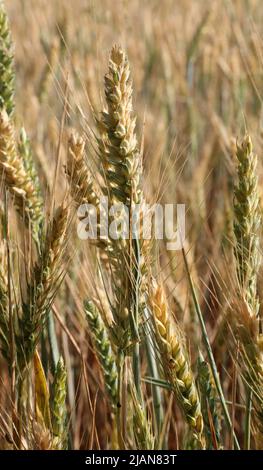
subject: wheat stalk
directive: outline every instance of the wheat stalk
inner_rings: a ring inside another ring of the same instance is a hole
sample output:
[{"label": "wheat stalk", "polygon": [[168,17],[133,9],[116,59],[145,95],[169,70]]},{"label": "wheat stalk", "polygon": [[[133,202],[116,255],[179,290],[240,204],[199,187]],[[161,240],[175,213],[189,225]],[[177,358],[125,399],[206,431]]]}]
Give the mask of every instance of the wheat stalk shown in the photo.
[{"label": "wheat stalk", "polygon": [[4,222],[5,215],[0,205],[0,270],[0,331],[1,349],[5,357],[8,358],[9,356],[9,330],[8,323],[9,315],[8,310],[9,306],[8,295],[8,278],[7,274],[8,270],[7,259],[6,246],[4,233],[5,221]]}]

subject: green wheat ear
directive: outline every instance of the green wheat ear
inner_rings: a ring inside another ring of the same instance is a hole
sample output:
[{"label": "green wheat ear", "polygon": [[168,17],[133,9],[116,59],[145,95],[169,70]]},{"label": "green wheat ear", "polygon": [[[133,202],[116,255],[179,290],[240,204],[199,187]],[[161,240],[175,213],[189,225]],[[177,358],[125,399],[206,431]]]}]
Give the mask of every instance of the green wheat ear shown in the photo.
[{"label": "green wheat ear", "polygon": [[104,377],[105,387],[114,411],[116,409],[117,397],[117,371],[115,354],[112,349],[108,331],[100,314],[100,313],[92,301],[85,301],[84,308],[86,316],[89,326],[97,356],[102,369]]},{"label": "green wheat ear", "polygon": [[209,365],[204,359],[201,353],[199,354],[197,365],[198,374],[197,379],[197,383],[199,387],[201,400],[201,408],[203,416],[204,422],[204,434],[205,436],[207,449],[217,449],[220,447],[221,433],[221,420],[220,411],[217,400],[217,393],[211,372]]},{"label": "green wheat ear", "polygon": [[67,413],[66,408],[67,382],[67,375],[63,360],[64,359],[60,358],[56,367],[53,386],[52,387],[51,414],[52,418],[52,425],[54,438],[53,443],[53,447],[59,450],[65,450],[67,446],[66,418]]},{"label": "green wheat ear", "polygon": [[12,114],[14,109],[14,83],[15,79],[14,64],[13,48],[7,15],[3,4],[0,0],[0,110],[5,109],[9,116]]}]

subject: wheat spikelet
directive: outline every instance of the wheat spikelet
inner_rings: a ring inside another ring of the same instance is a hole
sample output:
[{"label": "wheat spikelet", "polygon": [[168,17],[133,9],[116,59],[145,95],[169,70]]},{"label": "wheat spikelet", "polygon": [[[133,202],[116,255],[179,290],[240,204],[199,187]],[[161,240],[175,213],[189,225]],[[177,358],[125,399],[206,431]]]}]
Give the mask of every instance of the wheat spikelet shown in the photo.
[{"label": "wheat spikelet", "polygon": [[168,316],[168,308],[164,292],[162,287],[153,285],[150,300],[154,322],[156,339],[159,349],[164,372],[172,386],[177,399],[185,415],[187,421],[197,438],[201,440],[203,428],[203,420],[199,398],[194,379],[187,355],[182,335],[175,324],[171,329],[171,320]]},{"label": "wheat spikelet", "polygon": [[7,16],[3,4],[1,0],[0,5],[0,108],[1,110],[5,109],[10,116],[13,112],[14,106],[14,82],[15,76],[14,72],[13,55],[13,50],[10,31]]},{"label": "wheat spikelet", "polygon": [[85,312],[92,336],[98,358],[103,371],[105,386],[108,395],[113,409],[116,410],[117,400],[117,372],[115,355],[112,349],[106,326],[96,306],[91,301],[86,301],[84,305]]},{"label": "wheat spikelet", "polygon": [[65,426],[66,426],[66,409],[67,379],[67,375],[63,360],[64,359],[60,358],[56,367],[52,391],[51,406],[50,404],[52,418],[53,440],[53,448],[60,450],[65,450],[67,446],[67,434]]},{"label": "wheat spikelet", "polygon": [[17,210],[21,217],[23,217],[28,225],[31,223],[33,235],[37,240],[38,238],[39,225],[41,224],[43,218],[42,209],[42,203],[39,199],[39,196],[31,179],[30,176],[25,169],[22,159],[17,154],[15,143],[14,130],[6,112],[1,110],[0,117],[0,175],[5,185],[13,196]]}]

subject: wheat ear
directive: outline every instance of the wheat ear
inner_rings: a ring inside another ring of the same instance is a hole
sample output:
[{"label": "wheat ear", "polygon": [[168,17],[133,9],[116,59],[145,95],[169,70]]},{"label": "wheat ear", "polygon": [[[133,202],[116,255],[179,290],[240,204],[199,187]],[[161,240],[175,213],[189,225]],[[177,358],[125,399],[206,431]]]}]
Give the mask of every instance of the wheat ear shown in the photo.
[{"label": "wheat ear", "polygon": [[130,77],[130,69],[127,57],[120,46],[114,46],[111,51],[109,63],[109,69],[108,73],[105,77],[105,93],[107,108],[102,113],[102,118],[99,124],[101,136],[98,140],[100,153],[106,178],[107,190],[111,200],[116,200],[122,202],[130,208],[132,200],[136,203],[140,203],[140,179],[141,173],[139,152],[137,146],[137,140],[135,132],[136,119],[132,116],[132,85]]},{"label": "wheat ear", "polygon": [[39,226],[42,222],[43,219],[42,204],[33,182],[30,177],[25,168],[22,160],[19,156],[16,150],[14,131],[13,126],[5,110],[0,112],[0,175],[3,182],[13,197],[15,205],[20,216],[24,218],[28,226],[31,224],[32,228],[33,236],[38,239]]},{"label": "wheat ear", "polygon": [[67,415],[66,405],[67,385],[67,375],[63,360],[64,359],[60,358],[56,367],[54,376],[54,380],[52,388],[52,397],[50,401],[51,414],[53,434],[53,449],[60,450],[65,450],[67,447],[66,417]]},{"label": "wheat ear", "polygon": [[200,391],[201,403],[201,407],[204,423],[204,433],[206,441],[206,449],[218,449],[220,445],[221,425],[221,417],[219,408],[217,400],[217,393],[209,365],[204,359],[201,354],[199,354],[197,368],[198,375],[197,378],[197,383]]},{"label": "wheat ear", "polygon": [[[27,135],[25,128],[21,127],[18,144],[18,152],[23,162],[24,167],[27,174],[31,181],[34,186],[36,201],[36,206],[38,207],[38,211],[41,215],[43,211],[43,204],[44,206],[42,195],[38,173],[36,168],[32,151],[31,143]],[[42,222],[41,217],[40,218],[40,222]]]},{"label": "wheat ear", "polygon": [[117,400],[117,375],[116,358],[111,346],[111,344],[107,329],[97,307],[90,301],[86,301],[84,304],[84,308],[86,316],[99,362],[102,368],[105,382],[105,387],[111,403],[113,410],[116,410]]},{"label": "wheat ear", "polygon": [[[139,203],[142,197],[141,182],[142,169],[140,152],[139,152],[135,130],[136,120],[133,115],[132,98],[132,84],[130,76],[130,69],[127,57],[123,50],[118,46],[113,46],[110,55],[108,72],[105,77],[105,88],[106,106],[101,115],[98,125],[100,132],[98,139],[98,152],[101,159],[105,178],[105,195],[109,197],[110,205],[121,202],[129,212],[130,219],[135,205]],[[116,324],[119,328],[116,340],[123,350],[127,347],[129,334],[135,341],[138,341],[138,306],[140,294],[141,276],[141,252],[139,239],[131,241],[126,239],[115,239],[111,241],[111,250],[109,250],[109,257],[114,267],[115,285],[115,296],[116,306],[114,313]],[[136,377],[137,383],[140,378]]]},{"label": "wheat ear", "polygon": [[61,276],[63,272],[63,266],[66,243],[69,210],[66,204],[57,208],[47,232],[44,244],[38,264],[34,268],[31,281],[28,287],[27,298],[22,307],[22,315],[19,321],[19,334],[17,340],[17,347],[19,351],[20,362],[25,366],[31,359],[39,339],[43,324],[54,297],[56,291],[60,282]]},{"label": "wheat ear", "polygon": [[260,333],[258,316],[259,304],[257,293],[257,277],[261,258],[259,247],[259,234],[261,222],[261,218],[258,188],[257,167],[257,157],[253,151],[251,139],[248,134],[237,148],[236,154],[238,161],[238,183],[235,188],[234,197],[234,226],[235,244],[234,251],[236,259],[236,270],[239,283],[240,291],[234,310],[235,325],[241,345],[246,380],[250,389],[253,393],[253,402],[256,413],[256,439],[262,446],[263,440],[263,368],[262,337]]},{"label": "wheat ear", "polygon": [[261,218],[259,198],[257,186],[258,186],[257,167],[257,156],[253,153],[252,144],[250,137],[246,136],[241,145],[237,145],[238,173],[238,183],[235,188],[234,194],[235,198],[234,203],[234,232],[236,241],[234,250],[237,263],[237,274],[244,298],[252,315],[257,315],[259,306],[257,295],[257,275],[260,263],[259,236],[259,230],[261,223]]},{"label": "wheat ear", "polygon": [[150,297],[150,301],[153,317],[153,321],[155,329],[155,336],[158,347],[163,368],[165,374],[172,387],[178,402],[185,416],[187,421],[198,440],[201,440],[203,429],[203,420],[200,402],[195,382],[185,347],[183,336],[177,325],[173,324],[171,319],[168,314],[168,307],[165,295],[161,285],[157,286],[154,283]]},{"label": "wheat ear", "polygon": [[144,406],[138,398],[136,390],[134,390],[131,385],[130,390],[132,397],[132,401],[133,409],[132,407],[133,419],[133,430],[136,448],[140,450],[153,450],[155,447],[155,440],[153,435],[152,430],[151,424],[147,416],[146,410]]},{"label": "wheat ear", "polygon": [[0,1],[0,108],[1,110],[5,109],[9,116],[12,114],[14,109],[14,81],[15,79],[14,66],[13,49],[9,25],[5,9],[3,5],[2,1]]}]

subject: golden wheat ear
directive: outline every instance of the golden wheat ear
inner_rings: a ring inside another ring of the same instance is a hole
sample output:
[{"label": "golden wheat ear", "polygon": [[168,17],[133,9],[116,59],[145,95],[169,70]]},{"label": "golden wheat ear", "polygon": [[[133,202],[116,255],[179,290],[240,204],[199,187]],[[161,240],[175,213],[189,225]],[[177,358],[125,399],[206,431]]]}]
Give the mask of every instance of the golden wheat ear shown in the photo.
[{"label": "golden wheat ear", "polygon": [[43,212],[42,202],[39,197],[39,194],[35,187],[30,175],[26,170],[22,159],[19,155],[16,148],[14,127],[5,110],[0,112],[0,113],[0,176],[3,183],[10,193],[14,201],[15,206],[19,214],[25,222],[27,227],[29,227],[32,231],[33,237],[38,241],[39,233],[39,228],[43,221]]},{"label": "golden wheat ear", "polygon": [[238,163],[237,171],[238,175],[238,181],[234,193],[234,233],[235,239],[234,252],[236,260],[236,271],[238,282],[237,298],[233,303],[233,319],[234,327],[240,341],[245,379],[247,383],[247,393],[249,401],[254,404],[256,419],[256,432],[255,437],[258,445],[262,447],[263,439],[263,375],[262,336],[260,331],[258,315],[259,309],[259,301],[257,291],[257,281],[261,259],[260,248],[260,234],[262,218],[261,213],[258,187],[257,164],[257,157],[253,150],[251,138],[246,134],[241,144],[237,146],[236,154]]},{"label": "golden wheat ear", "polygon": [[170,383],[180,406],[184,413],[186,420],[193,431],[195,436],[203,446],[203,418],[201,410],[201,406],[198,393],[186,350],[182,332],[178,328],[172,321],[172,319],[169,315],[169,310],[164,291],[161,285],[153,284],[150,296],[150,301],[153,318],[154,330],[156,342],[159,349],[161,363],[167,379]]},{"label": "golden wheat ear", "polygon": [[105,94],[107,107],[102,113],[102,117],[98,124],[100,132],[100,138],[98,138],[99,152],[105,174],[106,193],[112,202],[114,200],[122,202],[129,208],[132,203],[139,203],[141,195],[141,161],[137,143],[137,139],[135,131],[136,120],[133,115],[132,96],[133,92],[128,59],[126,55],[120,46],[114,46],[111,51],[110,56],[108,73],[105,77]]}]

